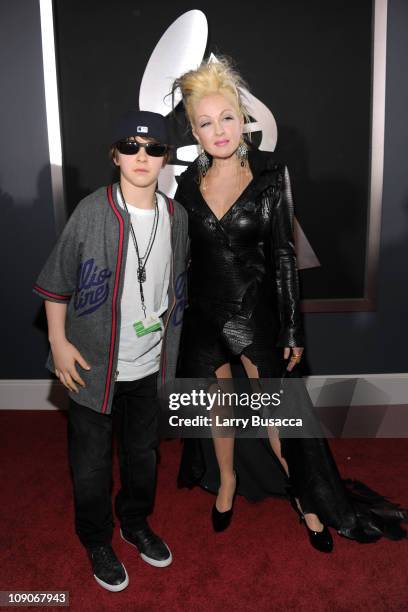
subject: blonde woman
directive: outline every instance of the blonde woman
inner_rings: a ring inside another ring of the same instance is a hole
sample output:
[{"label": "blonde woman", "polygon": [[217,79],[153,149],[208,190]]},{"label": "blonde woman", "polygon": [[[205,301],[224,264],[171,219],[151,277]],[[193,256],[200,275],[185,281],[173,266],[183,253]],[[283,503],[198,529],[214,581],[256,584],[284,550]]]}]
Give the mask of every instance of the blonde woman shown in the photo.
[{"label": "blonde woman", "polygon": [[[201,154],[180,177],[176,198],[188,211],[191,245],[191,261],[189,277],[189,307],[186,311],[181,351],[180,375],[184,377],[214,377],[227,380],[232,377],[231,362],[239,358],[250,379],[280,377],[285,366],[290,372],[301,359],[303,351],[303,334],[299,309],[299,291],[293,235],[293,205],[288,169],[270,153],[257,150],[242,135],[248,115],[239,89],[244,83],[229,61],[223,57],[219,62],[203,63],[198,69],[187,72],[174,82],[173,93],[179,87],[193,135],[201,147]],[[321,439],[282,439],[271,429],[267,449],[263,440],[236,440],[232,437],[216,437],[208,441],[186,440],[179,478],[180,485],[204,484],[211,460],[212,444],[219,471],[219,487],[212,511],[214,531],[222,531],[230,525],[238,474],[240,491],[254,500],[268,493],[282,493],[290,475],[291,501],[305,525],[312,545],[321,552],[330,552],[334,545],[328,526],[335,527],[341,535],[365,542],[378,540],[384,532],[368,507],[357,515],[335,466],[326,441]],[[396,536],[404,537],[398,524]]]}]

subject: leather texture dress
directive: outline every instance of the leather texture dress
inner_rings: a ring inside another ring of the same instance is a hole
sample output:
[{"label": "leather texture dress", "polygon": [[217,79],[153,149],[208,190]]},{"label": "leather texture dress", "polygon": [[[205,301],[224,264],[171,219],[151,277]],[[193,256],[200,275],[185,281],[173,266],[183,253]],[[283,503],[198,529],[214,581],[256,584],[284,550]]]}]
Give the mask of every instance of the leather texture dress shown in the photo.
[{"label": "leather texture dress", "polygon": [[176,197],[185,206],[189,216],[189,231],[191,242],[191,258],[189,270],[189,305],[185,329],[194,332],[184,334],[182,358],[185,375],[197,376],[198,369],[201,376],[211,376],[220,365],[230,360],[231,355],[246,354],[261,371],[261,376],[272,376],[270,369],[273,366],[278,377],[281,369],[278,347],[303,346],[303,333],[298,306],[299,294],[295,249],[293,239],[293,205],[288,172],[285,167],[275,163],[268,152],[250,151],[249,160],[254,179],[219,221],[204,200],[198,187],[195,163],[182,175]]},{"label": "leather texture dress", "polygon": [[[260,378],[279,378],[284,371],[283,347],[304,346],[304,340],[299,305],[299,288],[293,232],[294,209],[288,170],[284,164],[278,163],[272,153],[249,149],[248,162],[254,178],[221,219],[217,219],[199,190],[197,164],[193,162],[179,178],[175,197],[188,211],[191,254],[188,276],[188,305],[184,317],[178,376],[185,378],[212,378],[219,366],[245,355],[257,366]],[[239,493],[254,501],[270,495],[296,495],[300,500],[304,512],[315,512],[326,525],[336,528],[341,535],[363,542],[376,540],[383,536],[398,540],[406,536],[399,523],[407,518],[407,512],[359,482],[341,480],[326,440],[322,438],[281,437],[281,451],[289,466],[290,483],[267,438],[235,438],[234,464],[239,477]],[[185,439],[178,479],[179,486],[192,486],[198,484],[215,493],[219,486],[219,472],[211,439]],[[307,419],[313,407],[301,377],[296,368],[292,376],[297,379],[296,398],[299,414]]]}]

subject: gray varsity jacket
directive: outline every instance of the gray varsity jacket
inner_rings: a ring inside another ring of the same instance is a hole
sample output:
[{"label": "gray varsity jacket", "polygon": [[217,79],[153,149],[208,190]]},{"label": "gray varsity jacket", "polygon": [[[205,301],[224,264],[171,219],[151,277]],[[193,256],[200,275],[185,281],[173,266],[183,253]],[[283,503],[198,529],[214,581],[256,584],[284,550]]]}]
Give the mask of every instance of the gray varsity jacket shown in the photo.
[{"label": "gray varsity jacket", "polygon": [[[130,215],[118,205],[116,194],[117,184],[99,189],[82,200],[75,209],[42,270],[33,289],[43,299],[67,304],[66,331],[67,339],[76,347],[91,366],[91,370],[85,371],[76,364],[87,387],[79,387],[79,393],[68,393],[75,401],[98,412],[110,414],[116,374],[121,316],[120,308],[130,228]],[[168,309],[164,315],[164,332],[160,362],[159,385],[163,384],[175,376],[182,321],[186,298],[186,267],[188,232],[187,214],[181,204],[163,195],[166,201],[171,223],[172,258],[168,295]],[[51,351],[45,367],[55,372]]]}]

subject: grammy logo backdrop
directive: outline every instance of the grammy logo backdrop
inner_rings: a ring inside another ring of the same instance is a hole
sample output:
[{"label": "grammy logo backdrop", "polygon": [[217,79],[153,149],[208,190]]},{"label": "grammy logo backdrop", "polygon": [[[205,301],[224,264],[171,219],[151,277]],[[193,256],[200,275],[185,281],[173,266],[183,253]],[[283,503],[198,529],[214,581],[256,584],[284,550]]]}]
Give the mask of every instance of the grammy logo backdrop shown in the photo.
[{"label": "grammy logo backdrop", "polygon": [[304,310],[315,311],[346,310],[370,310],[374,308],[376,261],[378,247],[382,170],[381,93],[385,76],[377,66],[386,57],[380,34],[385,30],[385,0],[349,2],[338,0],[273,0],[237,5],[210,0],[193,5],[186,1],[141,3],[133,0],[69,0],[54,0],[54,12],[63,153],[63,168],[67,211],[72,211],[82,196],[113,179],[114,174],[108,158],[111,129],[115,119],[128,108],[136,107],[165,113],[176,147],[174,158],[163,174],[160,187],[171,195],[175,188],[175,178],[198,153],[193,138],[187,127],[181,103],[172,114],[169,93],[172,81],[184,71],[197,66],[204,57],[215,62],[220,55],[231,56],[250,87],[242,92],[250,109],[252,141],[263,150],[275,151],[277,159],[288,163],[297,211],[295,231]]}]

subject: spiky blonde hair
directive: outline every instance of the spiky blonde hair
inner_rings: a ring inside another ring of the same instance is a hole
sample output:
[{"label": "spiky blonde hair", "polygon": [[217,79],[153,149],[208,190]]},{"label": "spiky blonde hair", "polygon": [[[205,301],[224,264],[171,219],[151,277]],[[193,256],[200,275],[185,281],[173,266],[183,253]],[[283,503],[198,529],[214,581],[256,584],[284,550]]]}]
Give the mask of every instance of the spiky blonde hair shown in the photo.
[{"label": "spiky blonde hair", "polygon": [[222,94],[226,96],[244,118],[245,123],[250,121],[248,111],[242,99],[242,95],[239,88],[247,88],[246,84],[234,67],[232,61],[226,57],[221,57],[214,61],[208,62],[204,60],[198,68],[187,72],[174,81],[172,88],[173,102],[175,90],[180,89],[186,113],[191,124],[193,124],[193,111],[196,104],[204,97],[211,94]]}]

